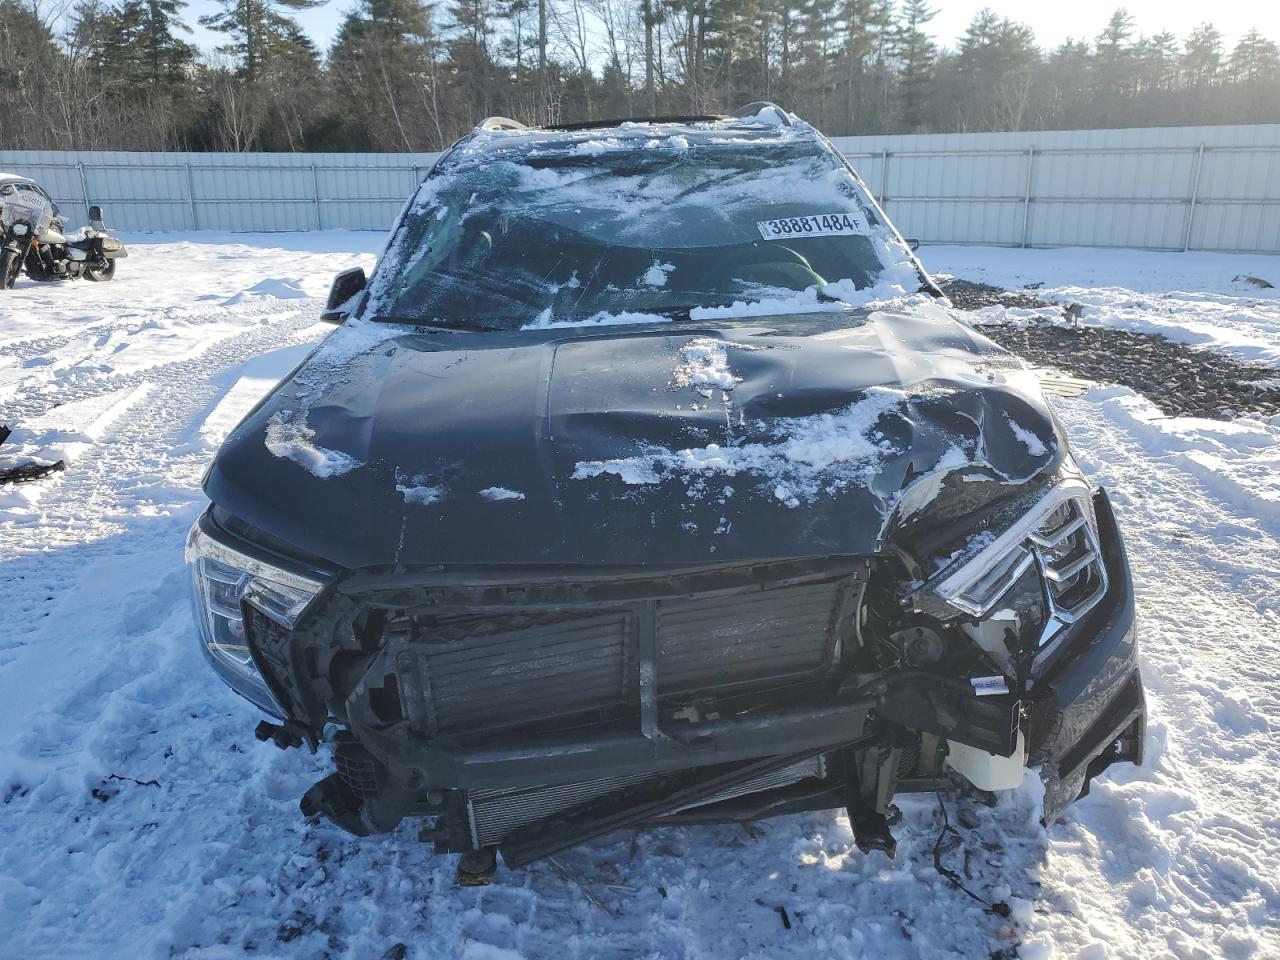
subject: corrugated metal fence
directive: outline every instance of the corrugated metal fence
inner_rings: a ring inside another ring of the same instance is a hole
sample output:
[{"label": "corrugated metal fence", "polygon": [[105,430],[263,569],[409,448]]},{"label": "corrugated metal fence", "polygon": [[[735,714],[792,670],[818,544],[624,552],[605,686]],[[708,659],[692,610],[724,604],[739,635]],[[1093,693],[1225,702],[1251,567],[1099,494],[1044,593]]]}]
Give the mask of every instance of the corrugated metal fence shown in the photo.
[{"label": "corrugated metal fence", "polygon": [[[1236,126],[835,138],[835,145],[845,153],[905,235],[927,242],[985,243],[1024,246],[1081,245],[1280,253],[1280,125]],[[113,225],[126,230],[280,231],[330,228],[385,230],[435,159],[435,154],[251,154],[0,151],[0,167],[40,179],[68,213],[81,214],[91,202],[103,204]]]},{"label": "corrugated metal fence", "polygon": [[1280,253],[1280,125],[1231,126],[839,138],[835,141],[904,234],[929,242],[984,243],[1026,246],[1075,245]]}]

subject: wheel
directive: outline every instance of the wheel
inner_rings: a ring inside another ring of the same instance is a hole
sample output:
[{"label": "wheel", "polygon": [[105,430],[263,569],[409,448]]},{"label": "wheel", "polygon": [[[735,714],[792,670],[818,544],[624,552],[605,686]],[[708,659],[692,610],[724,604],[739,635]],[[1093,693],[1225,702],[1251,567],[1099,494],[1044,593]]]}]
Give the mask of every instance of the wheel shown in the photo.
[{"label": "wheel", "polygon": [[7,250],[0,254],[0,289],[12,289],[21,268],[20,258],[18,252]]},{"label": "wheel", "polygon": [[25,261],[25,273],[28,279],[37,282],[50,282],[59,278],[51,274],[34,246],[28,249]]},{"label": "wheel", "polygon": [[100,282],[111,280],[115,274],[116,263],[114,259],[105,258],[95,263],[87,262],[83,274],[86,279],[91,281]]}]

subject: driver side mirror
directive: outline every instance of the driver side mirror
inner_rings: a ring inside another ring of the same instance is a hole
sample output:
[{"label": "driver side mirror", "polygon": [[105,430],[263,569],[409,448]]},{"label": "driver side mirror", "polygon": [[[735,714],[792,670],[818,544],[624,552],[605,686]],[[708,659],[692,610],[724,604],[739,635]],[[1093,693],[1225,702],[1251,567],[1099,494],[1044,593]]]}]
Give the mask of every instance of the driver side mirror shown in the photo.
[{"label": "driver side mirror", "polygon": [[320,320],[333,323],[342,323],[351,313],[354,305],[351,301],[364,290],[367,284],[367,279],[363,268],[356,267],[343,271],[336,275],[332,283],[325,307]]},{"label": "driver side mirror", "polygon": [[918,251],[920,246],[920,242],[918,239],[910,238],[905,238],[905,242],[911,251],[914,252]]},{"label": "driver side mirror", "polygon": [[99,223],[104,222],[104,213],[102,207],[98,205],[93,205],[89,207],[88,214],[88,218],[91,223],[95,222]]}]

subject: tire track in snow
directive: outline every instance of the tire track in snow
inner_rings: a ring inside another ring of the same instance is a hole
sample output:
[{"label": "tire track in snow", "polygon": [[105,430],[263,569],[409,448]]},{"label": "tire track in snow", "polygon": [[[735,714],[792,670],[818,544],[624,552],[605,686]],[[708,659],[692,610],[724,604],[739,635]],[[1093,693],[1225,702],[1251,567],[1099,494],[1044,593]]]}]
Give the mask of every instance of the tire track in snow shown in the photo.
[{"label": "tire track in snow", "polygon": [[121,522],[142,505],[200,499],[198,480],[213,451],[192,442],[194,418],[209,411],[230,386],[219,381],[243,363],[270,350],[300,342],[299,335],[317,323],[316,311],[293,308],[278,318],[212,344],[195,356],[124,374],[100,376],[58,387],[56,401],[34,398],[16,406],[15,424],[64,403],[100,396],[128,387],[147,384],[152,388],[148,399],[120,418],[90,452],[78,459],[70,470],[54,479],[54,486],[40,502],[39,527],[0,522],[0,531],[11,530],[0,543],[0,561],[28,551],[84,542],[118,530]]},{"label": "tire track in snow", "polygon": [[1275,771],[1280,768],[1280,695],[1274,679],[1280,621],[1280,543],[1236,504],[1214,497],[1174,453],[1163,457],[1150,451],[1151,442],[1109,418],[1087,399],[1058,403],[1078,457],[1095,481],[1109,487],[1126,538],[1137,588],[1141,655],[1151,717],[1147,761],[1143,769],[1116,768],[1066,814],[1070,824],[1052,829],[1049,854],[1040,874],[1047,893],[1036,926],[1045,944],[1091,951],[1097,956],[1280,956],[1280,884],[1274,871],[1280,860],[1280,823],[1260,798],[1275,796]]},{"label": "tire track in snow", "polygon": [[[37,416],[58,405],[95,396],[152,379],[165,380],[167,370],[187,370],[198,375],[223,368],[199,364],[199,359],[224,343],[238,344],[241,351],[250,350],[259,338],[254,333],[261,327],[295,324],[298,330],[318,322],[318,306],[299,308],[304,301],[292,300],[276,303],[269,301],[231,308],[212,309],[202,312],[178,311],[178,317],[150,314],[145,321],[110,320],[69,334],[50,337],[26,343],[39,343],[38,350],[10,352],[0,347],[0,357],[15,356],[28,374],[2,389],[13,394],[4,400],[5,418],[11,423]],[[154,322],[178,319],[184,325],[170,330],[192,334],[192,350],[181,358],[118,374],[110,369],[112,352],[105,350],[117,335],[130,336],[165,329]],[[227,330],[223,339],[202,344],[197,334],[202,320],[217,326],[230,322],[249,327],[242,333]],[[82,344],[83,353],[69,361],[57,353],[72,344]],[[40,359],[48,359],[48,364],[32,364]],[[257,354],[248,352],[245,359]]]}]

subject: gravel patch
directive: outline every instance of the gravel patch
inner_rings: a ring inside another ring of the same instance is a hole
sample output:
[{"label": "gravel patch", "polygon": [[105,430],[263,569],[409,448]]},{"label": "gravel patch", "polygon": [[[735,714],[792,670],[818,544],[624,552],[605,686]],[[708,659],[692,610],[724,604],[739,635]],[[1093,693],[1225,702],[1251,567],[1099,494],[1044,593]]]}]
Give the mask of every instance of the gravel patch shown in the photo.
[{"label": "gravel patch", "polygon": [[1008,291],[996,286],[954,278],[940,281],[939,285],[957,309],[970,311],[997,305],[1014,308],[1034,309],[1061,306],[1043,300],[1028,292],[1026,287],[1023,291]]},{"label": "gravel patch", "polygon": [[[1216,352],[1193,348],[1156,335],[1092,326],[1066,326],[1034,322],[1024,325],[983,325],[982,333],[1037,366],[1053,367],[1085,379],[1122,385],[1144,394],[1168,415],[1230,419],[1240,415],[1271,416],[1280,414],[1280,370],[1257,364],[1246,364]],[[993,305],[1028,308],[1057,307],[1026,292],[1009,292],[990,285],[950,279],[941,286],[958,309],[970,311]]]}]

